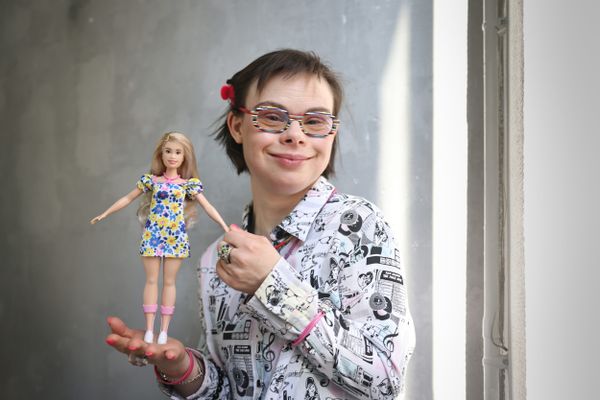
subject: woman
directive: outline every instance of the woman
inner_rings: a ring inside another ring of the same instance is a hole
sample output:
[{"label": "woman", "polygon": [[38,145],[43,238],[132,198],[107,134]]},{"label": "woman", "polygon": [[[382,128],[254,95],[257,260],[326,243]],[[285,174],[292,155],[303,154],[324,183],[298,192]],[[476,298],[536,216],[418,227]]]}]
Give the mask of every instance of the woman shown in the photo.
[{"label": "woman", "polygon": [[[217,136],[239,173],[249,172],[253,199],[247,210],[242,229],[235,226],[201,256],[199,268],[200,312],[204,337],[198,350],[186,349],[180,342],[170,338],[166,345],[145,344],[141,339],[142,332],[129,329],[117,318],[108,318],[112,331],[106,341],[116,349],[139,358],[138,364],[153,363],[163,391],[173,398],[250,398],[271,399],[324,398],[396,398],[403,393],[406,368],[414,347],[414,330],[408,308],[404,278],[392,232],[377,208],[366,200],[337,192],[326,178],[332,173],[339,122],[336,118],[342,104],[342,90],[336,75],[313,54],[292,50],[280,50],[262,56],[232,77],[221,93],[230,103],[230,109]],[[359,288],[359,273],[371,272],[373,278],[363,288]]]}]

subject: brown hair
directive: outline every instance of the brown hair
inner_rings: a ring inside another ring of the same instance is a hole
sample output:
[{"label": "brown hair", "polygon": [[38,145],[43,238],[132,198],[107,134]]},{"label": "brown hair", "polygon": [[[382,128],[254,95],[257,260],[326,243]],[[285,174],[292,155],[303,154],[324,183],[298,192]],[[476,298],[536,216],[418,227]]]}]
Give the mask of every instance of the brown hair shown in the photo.
[{"label": "brown hair", "polygon": [[[236,108],[245,105],[246,97],[251,86],[255,81],[258,93],[264,88],[271,78],[276,76],[291,77],[301,74],[315,75],[326,80],[332,90],[334,103],[333,115],[338,116],[343,100],[343,89],[339,78],[336,73],[323,63],[315,53],[291,49],[282,49],[265,54],[255,60],[243,69],[236,73],[226,82],[233,86],[235,98],[226,113],[221,117],[222,123],[215,132],[215,140],[225,147],[228,156],[239,174],[248,170],[243,154],[242,145],[235,142],[231,135],[227,123],[227,113],[232,112],[239,116],[243,113]],[[329,163],[321,175],[328,177],[334,174],[334,164],[337,146],[337,134],[334,138]]]}]

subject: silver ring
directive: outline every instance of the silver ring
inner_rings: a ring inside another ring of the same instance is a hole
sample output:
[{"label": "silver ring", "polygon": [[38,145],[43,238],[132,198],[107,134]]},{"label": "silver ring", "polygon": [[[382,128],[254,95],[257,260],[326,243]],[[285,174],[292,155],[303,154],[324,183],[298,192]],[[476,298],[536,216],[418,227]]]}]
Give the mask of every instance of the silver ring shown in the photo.
[{"label": "silver ring", "polygon": [[128,359],[129,363],[135,366],[142,367],[147,365],[148,364],[148,360],[146,356],[142,357],[135,355],[131,352],[128,357]]},{"label": "silver ring", "polygon": [[218,250],[217,254],[219,259],[220,259],[227,264],[231,263],[230,257],[231,249],[232,249],[230,245],[226,243],[222,243],[224,244],[220,244]]}]

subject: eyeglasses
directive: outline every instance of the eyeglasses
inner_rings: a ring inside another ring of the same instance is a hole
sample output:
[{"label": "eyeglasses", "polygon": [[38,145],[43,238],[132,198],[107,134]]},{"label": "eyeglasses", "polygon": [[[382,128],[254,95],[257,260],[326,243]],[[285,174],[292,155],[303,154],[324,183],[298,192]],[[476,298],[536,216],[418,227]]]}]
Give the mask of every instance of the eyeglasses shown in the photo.
[{"label": "eyeglasses", "polygon": [[335,133],[340,123],[332,114],[326,112],[316,111],[307,112],[302,115],[295,115],[289,114],[287,110],[271,106],[260,106],[250,110],[243,107],[238,107],[239,110],[252,116],[252,120],[253,124],[259,131],[276,134],[281,134],[289,128],[293,120],[298,121],[304,134],[310,137],[317,138],[323,138]]}]

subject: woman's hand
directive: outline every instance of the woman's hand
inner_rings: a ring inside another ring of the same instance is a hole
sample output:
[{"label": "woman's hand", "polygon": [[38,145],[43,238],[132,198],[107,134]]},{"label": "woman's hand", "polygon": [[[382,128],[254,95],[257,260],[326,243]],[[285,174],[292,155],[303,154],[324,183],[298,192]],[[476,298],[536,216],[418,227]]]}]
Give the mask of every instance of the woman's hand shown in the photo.
[{"label": "woman's hand", "polygon": [[231,250],[229,258],[230,263],[220,260],[217,261],[216,271],[219,276],[228,286],[245,293],[252,295],[257,290],[279,260],[280,256],[271,243],[266,237],[253,234],[242,230],[233,224],[230,231],[225,234],[223,241],[218,246],[222,245],[224,241],[231,246]]},{"label": "woman's hand", "polygon": [[189,357],[182,343],[170,337],[165,345],[159,345],[155,343],[149,344],[143,341],[144,331],[128,328],[123,321],[116,317],[108,317],[107,322],[112,332],[106,337],[106,343],[121,352],[127,355],[133,354],[135,356],[142,358],[146,358],[150,364],[155,364],[159,370],[163,372],[168,376],[178,377],[184,375],[190,363]]},{"label": "woman's hand", "polygon": [[95,224],[105,218],[106,218],[107,215],[104,213],[98,216],[97,216],[90,221],[90,222],[92,225]]}]

